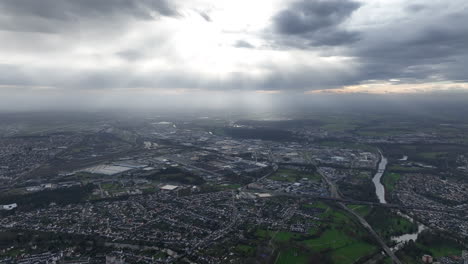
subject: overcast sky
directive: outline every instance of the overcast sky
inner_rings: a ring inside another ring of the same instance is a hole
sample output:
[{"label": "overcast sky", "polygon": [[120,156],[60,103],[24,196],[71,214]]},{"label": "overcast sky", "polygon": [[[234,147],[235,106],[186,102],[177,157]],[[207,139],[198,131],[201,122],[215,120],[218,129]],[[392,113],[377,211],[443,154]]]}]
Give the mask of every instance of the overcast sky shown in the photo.
[{"label": "overcast sky", "polygon": [[241,94],[243,98],[280,96],[286,94],[313,96],[320,93],[425,93],[468,90],[468,1],[464,0],[298,0],[104,0],[0,0],[0,104],[12,106],[37,100],[37,105],[56,103],[58,99],[65,105],[79,99],[104,104],[114,100],[122,102],[127,98],[136,101],[150,97],[163,98],[189,95],[193,98],[211,96],[218,99]]}]

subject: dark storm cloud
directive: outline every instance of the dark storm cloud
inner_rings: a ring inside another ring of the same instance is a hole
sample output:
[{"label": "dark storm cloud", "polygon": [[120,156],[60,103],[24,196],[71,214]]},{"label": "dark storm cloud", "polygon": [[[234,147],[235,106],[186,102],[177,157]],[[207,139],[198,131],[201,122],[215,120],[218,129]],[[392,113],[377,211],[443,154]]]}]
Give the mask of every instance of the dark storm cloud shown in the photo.
[{"label": "dark storm cloud", "polygon": [[344,30],[339,28],[344,21],[349,18],[351,14],[362,5],[354,1],[342,0],[303,0],[294,3],[286,9],[279,12],[273,19],[274,31],[285,38],[289,39],[286,43],[295,46],[336,46],[354,42],[359,39],[358,33]]},{"label": "dark storm cloud", "polygon": [[19,66],[13,65],[4,64],[0,64],[0,85],[29,85],[32,83],[28,77],[27,77]]},{"label": "dark storm cloud", "polygon": [[[227,45],[246,49],[235,51],[245,55],[247,67],[235,65],[235,69],[226,73],[215,65],[194,65],[187,54],[198,54],[198,49],[208,55],[203,45],[191,45],[190,40],[199,36],[196,28],[178,20],[168,19],[162,23],[126,23],[135,19],[146,20],[161,16],[179,16],[177,11],[169,4],[174,2],[158,0],[0,0],[0,34],[2,55],[13,65],[0,65],[0,85],[54,87],[63,91],[102,90],[123,89],[140,88],[229,90],[279,90],[298,91],[333,88],[395,78],[403,80],[407,83],[439,81],[468,81],[468,26],[468,8],[463,0],[453,0],[451,6],[442,1],[413,5],[401,4],[388,11],[380,12],[388,6],[375,5],[366,10],[372,0],[365,5],[350,0],[305,0],[294,2],[273,14],[272,26],[260,34],[241,30],[242,34],[229,38]],[[183,34],[184,30],[190,31],[189,38],[172,38],[174,32]],[[196,19],[212,21],[206,13],[196,11]],[[259,61],[250,63],[250,52],[254,52]],[[210,23],[198,23],[209,28],[217,23],[216,19]],[[373,12],[384,13],[383,18],[375,16]],[[37,32],[51,32],[60,34],[34,34]],[[252,40],[255,46],[245,40]],[[191,6],[190,11],[198,10]],[[180,13],[186,14],[181,7]],[[33,32],[33,34],[15,31]],[[400,13],[405,15],[403,20]]]},{"label": "dark storm cloud", "polygon": [[38,32],[54,32],[68,24],[78,22],[84,19],[108,19],[120,17],[130,17],[136,19],[152,19],[159,15],[168,16],[176,16],[177,12],[167,0],[84,0],[1,0],[0,5],[0,28],[4,30]]},{"label": "dark storm cloud", "polygon": [[216,91],[221,90],[225,91],[240,90],[250,91],[255,90],[305,90],[333,88],[356,82],[355,75],[350,72],[335,70],[328,70],[321,67],[314,68],[306,66],[294,67],[264,66],[264,70],[270,72],[263,77],[259,78],[246,72],[233,72],[221,78],[214,78],[201,75],[197,72],[191,71],[156,71],[144,73],[136,73],[127,68],[120,68],[96,70],[70,70],[65,72],[50,68],[29,67],[25,70],[15,65],[0,65],[0,72],[4,73],[0,78],[0,86],[27,86],[50,87],[76,92],[90,90],[111,91],[115,89],[131,89],[135,88],[160,89],[199,89]]},{"label": "dark storm cloud", "polygon": [[396,19],[380,24],[372,25],[351,30],[343,27],[344,22],[354,13],[358,16],[365,16],[367,13],[360,13],[361,4],[350,1],[333,0],[329,1],[320,0],[295,2],[285,9],[277,13],[273,20],[273,33],[272,42],[283,50],[295,48],[320,52],[324,56],[343,56],[352,58],[359,63],[357,67],[358,72],[355,78],[346,78],[347,86],[370,80],[387,80],[393,78],[403,79],[408,82],[455,81],[464,81],[468,80],[466,72],[468,52],[468,26],[468,9],[462,1],[428,3],[424,2],[402,5],[400,12],[406,12],[410,14],[406,19]]},{"label": "dark storm cloud", "polygon": [[307,0],[293,3],[288,9],[279,12],[274,19],[276,28],[279,33],[291,35],[313,32],[326,27],[329,27],[338,25],[348,18],[353,11],[360,7],[360,4],[356,2],[344,0]]},{"label": "dark storm cloud", "polygon": [[308,46],[337,46],[349,44],[356,42],[360,39],[360,34],[354,31],[340,30],[330,30],[328,31],[318,31],[317,34],[311,35],[308,41]]},{"label": "dark storm cloud", "polygon": [[[462,24],[456,25],[459,23],[467,23],[468,19],[452,19],[452,21],[439,21],[445,24],[430,25],[420,28],[416,31],[410,32],[404,32],[404,29],[399,29],[401,36],[377,35],[380,39],[378,45],[368,46],[362,46],[363,48],[359,50],[359,55],[363,57],[369,57],[382,59],[395,60],[406,62],[421,62],[432,61],[435,59],[447,58],[467,51],[468,35],[468,29]],[[366,44],[366,41],[361,44]]]},{"label": "dark storm cloud", "polygon": [[465,59],[468,55],[468,28],[464,25],[468,24],[468,10],[463,10],[443,15],[438,17],[426,18],[427,14],[421,14],[413,20],[397,23],[370,31],[364,32],[364,39],[355,45],[350,47],[349,54],[360,59],[364,66],[363,79],[402,78],[408,78],[426,80],[437,77],[443,80],[467,80],[466,69],[464,72],[460,69],[467,68],[468,64]]},{"label": "dark storm cloud", "polygon": [[426,7],[425,5],[421,4],[411,4],[406,7],[406,9],[407,11],[412,12],[414,13],[419,12],[425,9]]},{"label": "dark storm cloud", "polygon": [[128,61],[137,61],[141,59],[146,57],[146,54],[140,50],[136,50],[132,49],[133,50],[127,50],[116,53],[117,56]]},{"label": "dark storm cloud", "polygon": [[82,17],[102,17],[119,14],[127,14],[138,18],[147,19],[152,18],[152,12],[156,12],[163,15],[168,16],[176,15],[176,11],[170,5],[166,0],[98,0],[39,0],[2,0],[0,3],[2,10],[12,15],[27,16],[36,16],[50,19],[63,20],[73,20]]},{"label": "dark storm cloud", "polygon": [[199,12],[200,16],[206,21],[208,22],[212,22],[211,17],[205,12]]},{"label": "dark storm cloud", "polygon": [[246,41],[242,40],[238,40],[234,45],[235,47],[240,48],[256,48],[253,45]]}]

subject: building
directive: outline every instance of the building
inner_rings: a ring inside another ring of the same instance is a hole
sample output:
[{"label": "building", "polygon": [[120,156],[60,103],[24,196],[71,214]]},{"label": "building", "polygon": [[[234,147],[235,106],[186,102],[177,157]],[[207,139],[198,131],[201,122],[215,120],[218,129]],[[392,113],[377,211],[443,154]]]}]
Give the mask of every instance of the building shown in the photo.
[{"label": "building", "polygon": [[12,210],[18,207],[16,203],[12,203],[14,204],[5,205],[1,205],[0,208],[2,210]]},{"label": "building", "polygon": [[425,263],[433,263],[433,259],[432,256],[428,255],[423,255],[422,258],[422,262]]},{"label": "building", "polygon": [[169,185],[165,185],[159,188],[163,189],[161,190],[165,190],[172,191],[178,188],[180,186],[171,185],[167,184]]},{"label": "building", "polygon": [[123,259],[115,256],[106,256],[106,264],[123,264],[125,263]]}]

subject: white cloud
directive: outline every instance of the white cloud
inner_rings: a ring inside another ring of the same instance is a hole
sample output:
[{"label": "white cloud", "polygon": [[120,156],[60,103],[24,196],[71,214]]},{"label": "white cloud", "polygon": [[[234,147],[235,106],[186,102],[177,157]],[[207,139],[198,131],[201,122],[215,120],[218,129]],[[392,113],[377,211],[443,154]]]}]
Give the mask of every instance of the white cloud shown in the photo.
[{"label": "white cloud", "polygon": [[[372,79],[382,80],[399,79],[401,83],[466,80],[461,77],[466,66],[463,59],[468,53],[467,48],[456,44],[468,40],[468,33],[461,22],[466,22],[466,2],[460,0],[412,1],[411,5],[402,0],[360,0],[361,5],[350,8],[339,18],[328,18],[325,30],[330,30],[334,37],[319,41],[312,35],[297,39],[281,36],[274,30],[275,16],[298,1],[205,0],[183,1],[172,1],[170,9],[160,0],[161,8],[148,11],[145,6],[123,5],[120,0],[110,13],[104,9],[91,15],[81,14],[88,9],[74,3],[55,6],[55,8],[72,8],[73,17],[48,17],[27,4],[28,0],[21,0],[22,6],[8,0],[10,7],[0,6],[0,64],[0,87],[55,87],[55,92],[78,93],[82,90],[122,90],[132,93],[138,88],[158,90],[162,92],[172,89],[179,91],[188,89],[229,91],[236,90],[262,91],[295,90],[303,91],[334,88],[363,84]],[[347,33],[358,32],[360,37],[346,43]],[[0,88],[0,94],[11,93],[12,89]],[[60,14],[60,10],[51,9],[51,14]],[[327,43],[332,45],[325,47],[317,43]],[[52,3],[57,0],[48,0],[43,4]],[[84,1],[92,6],[94,1]]]}]

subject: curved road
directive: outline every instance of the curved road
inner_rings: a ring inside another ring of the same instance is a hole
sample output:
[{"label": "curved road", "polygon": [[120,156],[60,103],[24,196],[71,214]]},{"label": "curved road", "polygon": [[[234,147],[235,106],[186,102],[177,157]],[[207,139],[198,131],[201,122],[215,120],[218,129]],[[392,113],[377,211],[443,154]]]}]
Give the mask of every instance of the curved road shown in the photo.
[{"label": "curved road", "polygon": [[[343,203],[342,202],[338,202],[339,205],[346,211],[353,215],[360,222],[363,227],[367,229],[380,245],[386,254],[391,258],[393,263],[399,264],[403,264],[402,263],[396,256],[393,252],[386,244],[382,238],[375,232],[370,224],[361,216],[349,208]],[[321,174],[323,179],[324,179],[329,186],[332,198],[338,199],[342,199],[338,187],[329,179],[325,175]],[[380,162],[379,164],[379,170],[380,168]]]}]

